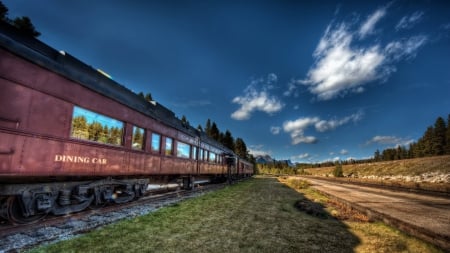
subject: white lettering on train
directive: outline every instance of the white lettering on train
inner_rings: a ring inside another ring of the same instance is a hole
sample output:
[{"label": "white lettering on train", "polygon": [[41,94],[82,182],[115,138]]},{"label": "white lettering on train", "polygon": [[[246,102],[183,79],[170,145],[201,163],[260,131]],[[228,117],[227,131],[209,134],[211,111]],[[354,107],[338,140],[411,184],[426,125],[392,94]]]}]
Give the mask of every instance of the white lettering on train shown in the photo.
[{"label": "white lettering on train", "polygon": [[61,162],[66,163],[64,162],[73,163],[83,163],[102,164],[107,164],[107,159],[105,158],[96,158],[98,157],[93,158],[81,156],[61,155],[55,155],[55,157],[54,161],[57,162]]}]

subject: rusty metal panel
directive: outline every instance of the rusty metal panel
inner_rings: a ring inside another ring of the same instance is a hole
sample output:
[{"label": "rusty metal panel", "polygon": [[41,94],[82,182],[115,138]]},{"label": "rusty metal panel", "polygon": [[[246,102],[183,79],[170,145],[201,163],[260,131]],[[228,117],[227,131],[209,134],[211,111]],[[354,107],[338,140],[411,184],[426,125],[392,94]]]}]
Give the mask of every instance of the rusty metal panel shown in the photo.
[{"label": "rusty metal panel", "polygon": [[72,110],[72,106],[64,101],[55,98],[39,92],[34,92],[32,96],[28,117],[28,121],[27,130],[41,134],[63,137],[67,137],[70,130]]},{"label": "rusty metal panel", "polygon": [[145,162],[144,166],[145,170],[145,174],[160,174],[161,172],[161,160],[160,156],[156,155],[146,155],[145,158]]},{"label": "rusty metal panel", "polygon": [[225,166],[218,164],[214,164],[201,162],[199,167],[200,167],[199,175],[200,174],[226,174],[226,166]]},{"label": "rusty metal panel", "polygon": [[16,136],[17,146],[18,150],[13,163],[13,172],[18,175],[23,176],[51,176],[65,174],[61,167],[54,163],[54,155],[60,153],[64,148],[64,143],[59,141],[52,140],[44,138],[24,137]]},{"label": "rusty metal panel", "polygon": [[17,85],[4,79],[0,78],[0,127],[3,127],[17,129],[23,129],[28,122],[28,111],[30,106],[31,94],[31,90],[22,86]]},{"label": "rusty metal panel", "polygon": [[128,154],[129,160],[127,164],[128,165],[128,169],[127,174],[132,175],[142,175],[146,173],[145,166],[145,154],[136,152],[129,152]]},{"label": "rusty metal panel", "polygon": [[164,157],[162,158],[161,167],[161,174],[181,174],[179,175],[194,174],[195,172],[195,162],[187,159],[180,159],[173,157]]},{"label": "rusty metal panel", "polygon": [[20,151],[17,146],[16,144],[16,140],[15,136],[12,135],[7,133],[0,132],[0,177],[3,175],[8,174],[12,172],[12,164],[14,156],[17,156],[18,152]]},{"label": "rusty metal panel", "polygon": [[30,131],[36,133],[57,136],[67,136],[71,114],[71,105],[48,95],[2,79],[0,77],[0,90],[2,90],[0,97],[0,126],[22,130]]},{"label": "rusty metal panel", "polygon": [[42,72],[40,67],[20,58],[15,55],[8,52],[3,49],[0,49],[0,66],[2,78],[10,80],[14,82],[28,84],[26,85],[30,87],[34,87],[34,84],[43,76],[39,74]]}]

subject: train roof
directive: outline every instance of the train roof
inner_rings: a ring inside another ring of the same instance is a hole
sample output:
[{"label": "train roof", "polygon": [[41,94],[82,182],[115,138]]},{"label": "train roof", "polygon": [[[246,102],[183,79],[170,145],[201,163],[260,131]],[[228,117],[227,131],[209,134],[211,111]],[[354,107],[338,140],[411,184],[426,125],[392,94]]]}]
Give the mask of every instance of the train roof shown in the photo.
[{"label": "train roof", "polygon": [[232,154],[234,152],[208,137],[204,133],[199,131],[191,126],[187,125],[175,116],[175,113],[162,105],[153,101],[149,102],[129,89],[106,76],[106,75],[91,66],[86,64],[73,56],[65,52],[59,51],[51,47],[37,39],[20,33],[16,28],[0,20],[0,46],[17,55],[51,71],[61,75],[85,87],[103,95],[144,114],[166,125],[192,136],[197,136],[207,143],[214,146],[219,147],[226,153]]}]

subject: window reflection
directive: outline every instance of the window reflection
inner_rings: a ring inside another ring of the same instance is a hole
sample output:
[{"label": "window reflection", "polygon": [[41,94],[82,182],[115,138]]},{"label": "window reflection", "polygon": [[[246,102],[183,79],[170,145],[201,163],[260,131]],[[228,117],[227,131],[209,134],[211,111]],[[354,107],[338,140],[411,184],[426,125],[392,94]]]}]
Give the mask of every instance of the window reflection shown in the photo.
[{"label": "window reflection", "polygon": [[160,150],[161,136],[159,134],[153,133],[152,134],[152,143],[151,148],[153,152],[159,152]]},{"label": "window reflection", "polygon": [[144,148],[144,144],[145,130],[141,128],[134,126],[133,127],[133,131],[132,144],[132,148],[135,149],[141,150]]},{"label": "window reflection", "polygon": [[180,142],[178,142],[177,145],[177,157],[186,158],[190,158],[190,156],[191,146],[188,144]]},{"label": "window reflection", "polygon": [[165,152],[166,155],[172,155],[173,153],[173,142],[172,138],[166,137]]},{"label": "window reflection", "polygon": [[79,107],[75,106],[73,113],[71,131],[70,136],[73,138],[85,140],[93,141],[101,143],[117,145],[122,145],[123,135],[123,122],[101,114]]}]

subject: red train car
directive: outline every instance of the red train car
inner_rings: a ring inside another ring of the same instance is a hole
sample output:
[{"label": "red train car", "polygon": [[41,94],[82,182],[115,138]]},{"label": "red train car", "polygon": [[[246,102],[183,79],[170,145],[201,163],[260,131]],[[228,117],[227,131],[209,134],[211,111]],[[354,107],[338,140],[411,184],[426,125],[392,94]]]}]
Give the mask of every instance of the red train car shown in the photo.
[{"label": "red train car", "polygon": [[[236,157],[233,152],[175,117],[174,113],[154,101],[149,102],[87,65],[66,53],[57,51],[35,39],[22,36],[7,24],[0,24],[0,215],[16,224],[35,221],[49,213],[62,214],[79,211],[93,205],[98,206],[108,202],[120,203],[129,201],[142,195],[150,184],[158,184],[181,181],[184,188],[191,188],[195,182],[194,178],[222,179],[251,176],[253,172],[252,165]],[[231,164],[230,158],[238,162]]]}]

